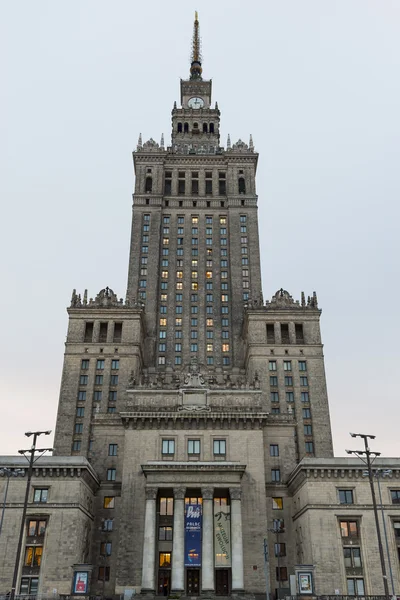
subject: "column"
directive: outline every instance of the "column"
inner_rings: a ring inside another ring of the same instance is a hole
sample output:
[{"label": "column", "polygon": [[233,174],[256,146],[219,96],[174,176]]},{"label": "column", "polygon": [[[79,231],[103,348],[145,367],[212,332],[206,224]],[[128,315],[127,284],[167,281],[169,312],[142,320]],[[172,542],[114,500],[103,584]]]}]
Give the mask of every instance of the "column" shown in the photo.
[{"label": "column", "polygon": [[174,488],[174,510],[173,533],[172,571],[171,592],[179,592],[184,591],[184,508],[185,488]]},{"label": "column", "polygon": [[214,488],[202,488],[203,508],[202,533],[202,592],[214,592],[214,562],[213,539],[214,534],[213,519],[213,504]]},{"label": "column", "polygon": [[142,575],[142,592],[155,592],[155,553],[156,531],[156,506],[157,488],[147,488],[146,486],[145,491],[146,500],[144,529],[143,552]]},{"label": "column", "polygon": [[232,591],[244,591],[244,577],[243,554],[242,524],[241,507],[241,488],[230,488],[231,510],[231,541],[232,563]]}]

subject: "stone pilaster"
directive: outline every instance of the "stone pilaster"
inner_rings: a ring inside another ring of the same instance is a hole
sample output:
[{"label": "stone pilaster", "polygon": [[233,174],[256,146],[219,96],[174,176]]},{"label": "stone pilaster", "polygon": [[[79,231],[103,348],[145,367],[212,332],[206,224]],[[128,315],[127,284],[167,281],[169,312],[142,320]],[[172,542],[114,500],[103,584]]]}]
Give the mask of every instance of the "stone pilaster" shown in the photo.
[{"label": "stone pilaster", "polygon": [[214,562],[213,539],[213,506],[214,488],[202,488],[203,508],[202,537],[202,592],[214,592]]},{"label": "stone pilaster", "polygon": [[185,488],[174,488],[174,513],[173,536],[172,569],[171,592],[180,592],[184,591],[184,508]]},{"label": "stone pilaster", "polygon": [[156,530],[156,506],[157,488],[145,488],[146,501],[143,548],[142,579],[142,593],[155,593],[155,552]]},{"label": "stone pilaster", "polygon": [[232,563],[232,592],[244,591],[244,576],[243,553],[242,525],[241,504],[241,488],[230,488],[231,508],[231,541]]}]

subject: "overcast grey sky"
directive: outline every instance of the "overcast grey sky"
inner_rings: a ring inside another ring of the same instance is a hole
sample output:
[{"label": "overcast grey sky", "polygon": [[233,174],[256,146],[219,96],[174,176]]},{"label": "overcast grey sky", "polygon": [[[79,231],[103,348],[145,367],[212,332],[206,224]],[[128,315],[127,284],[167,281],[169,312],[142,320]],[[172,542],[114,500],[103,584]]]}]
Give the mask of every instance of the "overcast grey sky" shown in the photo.
[{"label": "overcast grey sky", "polygon": [[221,110],[223,146],[229,131],[233,142],[252,134],[259,156],[258,183],[264,298],[283,286],[297,299],[316,290],[323,310],[322,327],[335,451],[340,456],[346,447],[353,447],[347,432],[354,430],[377,434],[372,448],[392,457],[400,455],[399,432],[399,274],[400,4],[397,0],[251,0],[154,1],[122,0],[34,0],[0,2],[0,85],[1,311],[1,381],[0,454],[11,454],[28,444],[22,433],[32,428],[54,428],[67,323],[66,310],[73,287],[92,296],[108,284],[122,297],[126,288],[133,180],[131,152],[141,131],[144,139],[170,137],[170,113],[174,100],[179,101],[179,78],[188,76],[190,45],[194,9],[199,11],[204,60],[203,76],[213,78],[213,95]]}]

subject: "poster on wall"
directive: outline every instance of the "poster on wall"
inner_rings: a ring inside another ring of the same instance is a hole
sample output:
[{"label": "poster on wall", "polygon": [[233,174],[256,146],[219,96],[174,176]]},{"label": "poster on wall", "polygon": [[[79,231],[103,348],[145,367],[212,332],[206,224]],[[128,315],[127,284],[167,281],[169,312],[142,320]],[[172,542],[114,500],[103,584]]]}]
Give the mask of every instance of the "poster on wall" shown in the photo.
[{"label": "poster on wall", "polygon": [[185,567],[201,567],[201,540],[202,518],[202,504],[187,504],[185,512],[185,559],[184,563]]},{"label": "poster on wall", "polygon": [[73,588],[73,594],[79,595],[80,594],[84,595],[88,593],[88,583],[89,579],[87,571],[78,571],[74,573]]},{"label": "poster on wall", "polygon": [[214,535],[215,557],[215,567],[231,567],[231,554],[230,531],[230,506],[226,504],[221,504],[214,501]]},{"label": "poster on wall", "polygon": [[313,589],[312,574],[311,572],[298,572],[298,580],[299,594],[308,595],[313,593]]}]

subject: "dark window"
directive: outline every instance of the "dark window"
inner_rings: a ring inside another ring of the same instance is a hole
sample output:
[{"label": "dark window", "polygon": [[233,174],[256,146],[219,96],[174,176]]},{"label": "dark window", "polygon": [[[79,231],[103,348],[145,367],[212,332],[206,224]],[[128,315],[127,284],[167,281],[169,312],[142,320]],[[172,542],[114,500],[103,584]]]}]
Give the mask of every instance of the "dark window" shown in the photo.
[{"label": "dark window", "polygon": [[36,596],[38,589],[38,583],[39,579],[36,577],[22,577],[21,580],[20,589],[20,593],[21,595],[25,595]]},{"label": "dark window", "polygon": [[307,369],[306,361],[300,361],[298,362],[299,370],[300,371],[306,371]]},{"label": "dark window", "polygon": [[185,194],[185,179],[179,179],[178,182],[178,194],[183,195]]},{"label": "dark window", "polygon": [[203,123],[203,133],[208,133],[208,128],[207,123]]},{"label": "dark window", "polygon": [[95,390],[94,393],[93,398],[95,402],[100,402],[102,399],[102,391]]},{"label": "dark window", "polygon": [[72,445],[72,451],[80,451],[81,447],[81,441],[75,440]]},{"label": "dark window", "polygon": [[275,391],[270,393],[270,399],[272,403],[276,403],[279,402],[279,396],[278,392]]},{"label": "dark window", "polygon": [[212,193],[212,179],[206,179],[205,184],[205,191],[207,195],[211,195]]},{"label": "dark window", "polygon": [[193,195],[197,195],[199,192],[199,183],[198,179],[192,179],[191,186],[191,192]]},{"label": "dark window", "polygon": [[100,555],[104,557],[105,556],[111,556],[112,550],[112,543],[110,542],[101,542],[100,547]]},{"label": "dark window", "polygon": [[303,326],[302,324],[295,324],[295,329],[296,343],[298,344],[302,344],[304,343]]},{"label": "dark window", "polygon": [[390,490],[392,502],[394,504],[400,504],[400,490]]},{"label": "dark window", "polygon": [[160,526],[159,529],[159,535],[158,539],[161,541],[170,541],[173,539],[172,535],[172,531],[173,531],[171,526]]},{"label": "dark window", "polygon": [[177,130],[179,134],[180,133],[182,132],[182,124],[180,121],[177,126]]},{"label": "dark window", "polygon": [[344,520],[346,521],[340,521],[340,525],[341,535],[343,537],[353,537],[357,538],[359,536],[358,529],[358,522],[356,521]]},{"label": "dark window", "polygon": [[225,173],[220,173],[219,176],[219,195],[226,195],[226,184]]},{"label": "dark window", "polygon": [[286,544],[284,543],[275,543],[274,546],[274,551],[275,557],[282,557],[286,556]]},{"label": "dark window", "polygon": [[286,401],[289,402],[294,402],[294,392],[290,391],[287,391],[286,394]]},{"label": "dark window", "polygon": [[270,344],[275,344],[275,335],[274,324],[267,324],[266,329],[267,327],[267,343]]},{"label": "dark window", "polygon": [[82,434],[83,430],[83,424],[81,423],[76,423],[75,426],[75,434]]},{"label": "dark window", "polygon": [[286,581],[288,580],[287,567],[276,567],[276,580],[279,581]]},{"label": "dark window", "polygon": [[214,133],[214,123],[210,123],[209,127],[209,131],[210,133]]},{"label": "dark window", "polygon": [[84,409],[85,411],[84,407],[77,407],[76,412],[76,416],[79,417],[84,417]]},{"label": "dark window", "polygon": [[34,491],[34,496],[33,501],[36,503],[46,503],[48,498],[48,488],[35,488]]},{"label": "dark window", "polygon": [[117,398],[117,392],[115,391],[109,391],[109,401],[114,402],[116,402]]},{"label": "dark window", "polygon": [[102,322],[101,324],[100,322],[99,338],[99,342],[105,342],[107,341],[107,337],[108,323],[106,322]]},{"label": "dark window", "polygon": [[116,343],[120,343],[122,339],[122,323],[115,323],[114,326],[113,342]]},{"label": "dark window", "polygon": [[309,393],[307,392],[301,392],[301,401],[304,402],[308,403],[309,401]]},{"label": "dark window", "polygon": [[151,193],[152,191],[152,177],[146,177],[145,187],[145,191],[146,193],[149,192]]},{"label": "dark window", "polygon": [[311,424],[307,424],[305,425],[304,426],[304,434],[307,435],[312,435],[312,426]]},{"label": "dark window", "polygon": [[189,125],[188,123],[184,123],[184,133],[188,133],[189,131]]},{"label": "dark window", "polygon": [[102,385],[103,383],[103,375],[96,375],[95,378],[95,385]]},{"label": "dark window", "polygon": [[103,567],[105,566],[100,566],[98,572],[98,580],[101,581],[109,581],[110,579],[110,568],[109,566]]},{"label": "dark window", "polygon": [[343,547],[344,558],[345,568],[362,568],[361,559],[361,555],[359,547]]},{"label": "dark window", "polygon": [[118,384],[118,375],[111,375],[110,381],[110,385],[113,386],[119,385]]},{"label": "dark window", "polygon": [[88,381],[88,376],[86,375],[81,375],[80,377],[79,384],[82,385],[87,385]]},{"label": "dark window", "polygon": [[284,380],[285,386],[289,386],[289,387],[293,386],[293,380],[292,376],[285,376]]},{"label": "dark window", "polygon": [[238,181],[238,186],[239,194],[245,194],[246,192],[245,179],[242,177],[240,177]]},{"label": "dark window", "polygon": [[279,445],[277,444],[270,444],[270,456],[274,456],[275,457],[279,456]]},{"label": "dark window", "polygon": [[84,341],[87,342],[92,342],[93,337],[93,333],[94,323],[92,322],[88,322],[85,324],[85,328]]},{"label": "dark window", "polygon": [[395,535],[396,538],[400,538],[400,522],[394,521],[396,522],[393,522],[394,531]]},{"label": "dark window", "polygon": [[281,324],[281,343],[284,344],[288,344],[290,343],[289,332],[289,328],[288,324]]},{"label": "dark window", "polygon": [[167,177],[167,172],[166,174],[164,184],[164,195],[168,195],[167,196],[171,195],[172,191],[172,179],[169,177]]},{"label": "dark window", "polygon": [[345,489],[346,490],[341,489],[340,491],[339,489],[339,500],[340,504],[352,504],[354,503],[353,494],[353,490],[349,490]]}]

